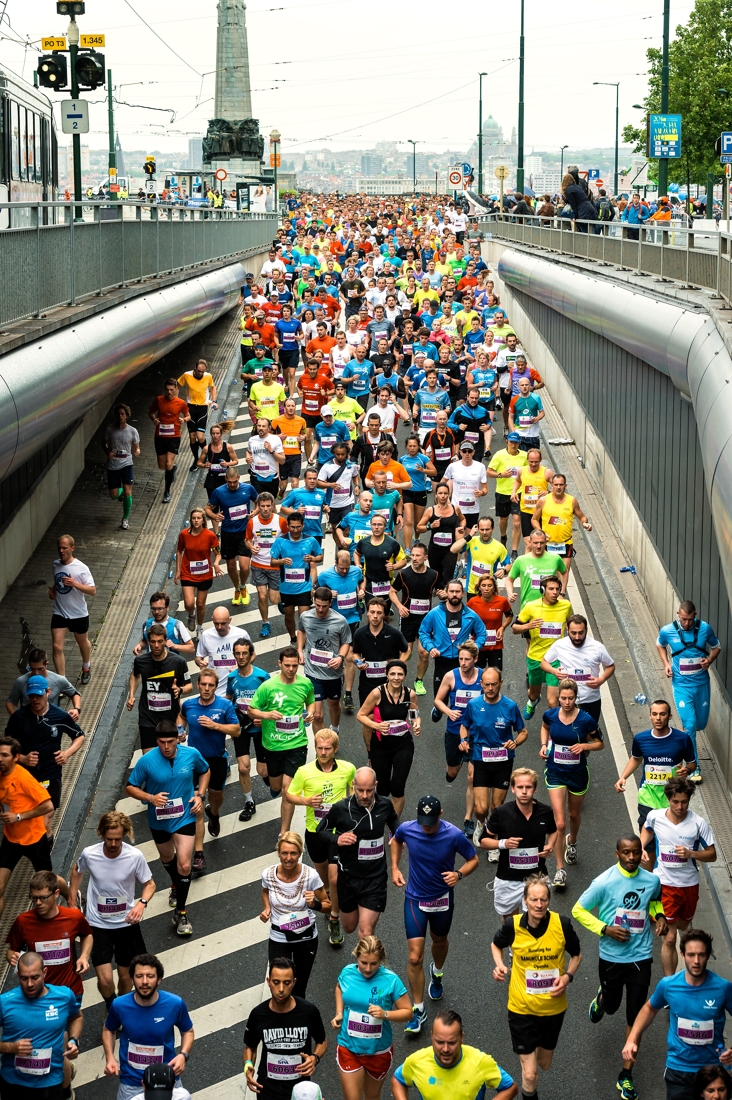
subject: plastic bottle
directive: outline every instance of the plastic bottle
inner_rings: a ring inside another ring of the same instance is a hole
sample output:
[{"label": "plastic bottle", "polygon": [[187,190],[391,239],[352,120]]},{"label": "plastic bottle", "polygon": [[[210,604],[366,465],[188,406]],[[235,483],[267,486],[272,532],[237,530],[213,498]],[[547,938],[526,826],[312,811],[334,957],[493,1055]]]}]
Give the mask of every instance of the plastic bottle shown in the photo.
[{"label": "plastic bottle", "polygon": [[647,702],[647,696],[641,692],[634,696],[634,702],[640,705],[645,705]]}]

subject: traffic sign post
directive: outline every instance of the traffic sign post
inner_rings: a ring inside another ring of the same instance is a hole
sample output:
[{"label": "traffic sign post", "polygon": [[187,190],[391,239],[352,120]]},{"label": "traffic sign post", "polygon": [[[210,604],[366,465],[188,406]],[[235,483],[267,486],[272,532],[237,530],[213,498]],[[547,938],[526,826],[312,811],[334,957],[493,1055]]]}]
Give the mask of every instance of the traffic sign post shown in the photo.
[{"label": "traffic sign post", "polygon": [[456,165],[448,167],[448,187],[454,190],[462,189],[464,178],[462,165]]},{"label": "traffic sign post", "polygon": [[61,102],[62,132],[68,134],[80,134],[89,132],[89,121],[88,102],[81,100],[69,100]]}]

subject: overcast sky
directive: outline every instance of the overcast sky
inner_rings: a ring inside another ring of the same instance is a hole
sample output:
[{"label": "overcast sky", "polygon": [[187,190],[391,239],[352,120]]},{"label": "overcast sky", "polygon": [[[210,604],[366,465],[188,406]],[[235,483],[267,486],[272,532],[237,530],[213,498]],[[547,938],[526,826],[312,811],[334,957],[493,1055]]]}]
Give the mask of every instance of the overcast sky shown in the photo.
[{"label": "overcast sky", "polygon": [[[296,149],[371,147],[378,140],[423,142],[425,150],[467,149],[476,136],[478,111],[478,71],[484,71],[484,117],[492,113],[508,137],[517,120],[519,8],[516,3],[490,7],[478,2],[455,4],[410,0],[252,0],[247,12],[253,109],[264,135],[276,126],[283,134],[282,156]],[[646,49],[662,40],[661,0],[617,0],[610,6],[580,9],[578,20],[565,5],[553,19],[547,5],[528,0],[526,32],[526,150],[613,144],[615,88],[593,87],[593,81],[620,81],[620,127],[641,117],[632,107],[645,94]],[[135,0],[86,0],[86,15],[79,19],[82,32],[107,34],[105,55],[114,79],[119,100],[174,111],[176,115],[118,106],[117,127],[124,148],[186,149],[189,136],[202,136],[213,110],[214,76],[215,61],[216,7],[214,0],[176,0],[172,6]],[[64,33],[66,18],[55,15],[55,0],[9,0],[0,43],[0,61],[31,81],[41,35]],[[106,147],[107,110],[98,91],[85,96],[92,102],[89,146]],[[672,28],[687,19],[692,6],[688,0],[672,0]],[[14,40],[36,43],[26,50]]]}]

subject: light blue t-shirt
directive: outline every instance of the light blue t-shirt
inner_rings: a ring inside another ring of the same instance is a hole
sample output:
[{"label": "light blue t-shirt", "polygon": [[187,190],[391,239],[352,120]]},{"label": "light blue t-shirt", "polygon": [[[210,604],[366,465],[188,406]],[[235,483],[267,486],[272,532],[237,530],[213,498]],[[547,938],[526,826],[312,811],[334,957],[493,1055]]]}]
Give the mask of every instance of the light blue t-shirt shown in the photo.
[{"label": "light blue t-shirt", "polygon": [[670,652],[674,687],[691,686],[702,683],[707,684],[710,673],[699,666],[699,661],[720,644],[711,627],[706,621],[697,621],[699,626],[688,630],[682,630],[673,622],[661,628],[657,642],[659,646],[669,647]]},{"label": "light blue t-shirt", "polygon": [[433,429],[436,425],[437,413],[442,410],[449,411],[450,407],[449,395],[439,388],[432,392],[425,388],[419,388],[414,395],[414,409],[419,411],[419,426],[423,429]]},{"label": "light blue t-shirt", "polygon": [[149,804],[147,808],[149,827],[173,833],[184,826],[195,822],[196,818],[191,809],[191,800],[194,794],[196,780],[194,776],[208,773],[209,765],[197,749],[180,744],[172,761],[165,758],[157,747],[140,758],[130,774],[128,784],[142,788],[150,795],[168,791],[168,801],[164,807],[157,808]]},{"label": "light blue t-shirt", "polygon": [[304,512],[303,535],[316,538],[321,538],[323,534],[322,523],[322,510],[326,497],[326,490],[320,489],[309,490],[305,488],[299,488],[288,493],[282,501],[282,507],[298,510],[302,505]]},{"label": "light blue t-shirt", "polygon": [[727,1046],[723,1038],[727,1012],[732,1015],[732,983],[707,970],[703,984],[695,987],[686,981],[686,970],[661,979],[650,998],[651,1006],[658,1011],[669,1006],[669,1020],[666,1064],[669,1068],[686,1073],[693,1072],[707,1064],[720,1064],[716,1047],[722,1044]]},{"label": "light blue t-shirt", "polygon": [[257,666],[253,666],[250,675],[245,677],[237,669],[228,675],[225,695],[233,704],[240,722],[244,729],[249,729],[255,724],[246,716],[252,698],[259,685],[267,681],[270,677],[270,673]]},{"label": "light blue t-shirt", "polygon": [[379,495],[375,490],[372,490],[372,515],[383,515],[386,521],[386,531],[389,535],[393,533],[393,523],[394,509],[400,498],[400,493],[396,490],[391,490]]},{"label": "light blue t-shirt", "polygon": [[345,967],[337,980],[343,996],[344,1010],[343,1020],[338,1035],[337,1043],[356,1054],[373,1054],[390,1049],[392,1042],[392,1028],[388,1020],[378,1020],[367,1013],[370,1005],[379,1006],[388,1011],[392,1009],[396,1001],[407,993],[406,987],[398,975],[382,965],[370,979],[363,977],[355,963]]},{"label": "light blue t-shirt", "polygon": [[320,544],[314,538],[303,536],[299,540],[295,541],[288,537],[279,537],[274,540],[271,549],[271,559],[278,559],[288,557],[292,559],[291,564],[280,566],[280,591],[284,594],[296,594],[308,592],[311,587],[311,572],[310,563],[304,561],[305,555],[320,555],[321,549]]},{"label": "light blue t-shirt", "polygon": [[[342,615],[349,624],[360,623],[360,614],[358,608],[357,587],[363,580],[363,572],[353,564],[345,576],[339,573],[335,567],[319,572],[318,579],[319,585],[329,588],[337,594],[332,608]],[[366,531],[370,535],[370,525]],[[344,523],[348,517],[344,517]]]},{"label": "light blue t-shirt", "polygon": [[400,462],[408,473],[412,483],[411,491],[418,492],[424,492],[427,488],[427,482],[424,470],[429,463],[428,457],[424,454],[420,452],[416,455],[411,455],[407,453],[401,457]]},{"label": "light blue t-shirt", "polygon": [[334,420],[332,424],[326,425],[323,421],[315,425],[315,435],[319,444],[317,459],[318,465],[321,466],[328,462],[333,461],[332,447],[339,442],[344,442],[350,444],[350,433],[345,421]]},{"label": "light blue t-shirt", "polygon": [[506,760],[514,760],[516,750],[503,748],[504,742],[515,739],[515,735],[526,726],[516,702],[502,695],[496,703],[488,703],[482,693],[469,701],[463,713],[462,724],[468,729],[470,746],[470,760],[488,763],[499,763]]},{"label": "light blue t-shirt", "polygon": [[640,868],[632,875],[625,872],[617,864],[594,879],[578,900],[578,905],[589,911],[597,909],[599,919],[605,924],[624,924],[624,915],[631,934],[629,940],[621,942],[607,936],[600,936],[599,951],[600,958],[613,962],[632,963],[651,958],[653,953],[652,932],[648,911],[652,901],[659,899],[661,895],[661,883],[659,877]]},{"label": "light blue t-shirt", "polygon": [[12,989],[0,996],[0,1024],[3,1042],[13,1042],[30,1037],[35,1046],[32,1055],[26,1057],[2,1054],[1,1073],[3,1080],[13,1085],[42,1088],[61,1084],[63,1077],[64,1034],[68,1021],[79,1016],[76,995],[69,987],[48,984],[46,995],[34,999],[28,998],[19,987]]},{"label": "light blue t-shirt", "polygon": [[357,359],[352,359],[346,365],[343,371],[342,380],[347,383],[347,395],[353,399],[369,393],[371,379],[373,378],[375,371],[374,365],[368,358],[359,363]]},{"label": "light blue t-shirt", "polygon": [[340,529],[349,534],[351,541],[350,547],[351,559],[353,559],[357,541],[361,538],[371,534],[371,525],[370,523],[373,511],[365,515],[358,509],[354,509],[344,517],[339,525]]},{"label": "light blue t-shirt", "polygon": [[238,724],[238,716],[231,702],[216,695],[210,705],[203,705],[199,697],[184,699],[181,705],[181,712],[188,726],[188,743],[190,747],[196,749],[206,758],[221,757],[226,755],[225,741],[226,737],[225,733],[200,725],[199,718],[204,717],[221,724]]}]

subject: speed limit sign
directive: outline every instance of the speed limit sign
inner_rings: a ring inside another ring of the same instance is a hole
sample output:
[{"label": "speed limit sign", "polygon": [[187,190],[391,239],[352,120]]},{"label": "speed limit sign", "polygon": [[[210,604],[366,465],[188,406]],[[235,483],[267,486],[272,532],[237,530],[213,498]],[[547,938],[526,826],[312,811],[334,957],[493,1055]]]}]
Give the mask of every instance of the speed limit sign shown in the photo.
[{"label": "speed limit sign", "polygon": [[457,189],[463,187],[463,172],[461,166],[453,166],[448,169],[448,183],[451,188]]}]

